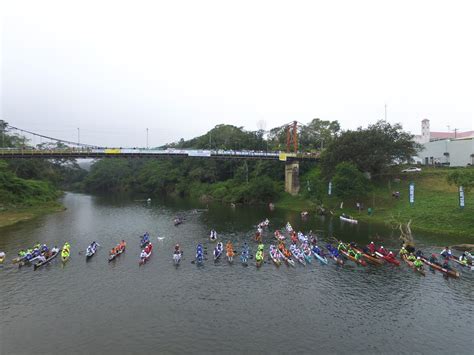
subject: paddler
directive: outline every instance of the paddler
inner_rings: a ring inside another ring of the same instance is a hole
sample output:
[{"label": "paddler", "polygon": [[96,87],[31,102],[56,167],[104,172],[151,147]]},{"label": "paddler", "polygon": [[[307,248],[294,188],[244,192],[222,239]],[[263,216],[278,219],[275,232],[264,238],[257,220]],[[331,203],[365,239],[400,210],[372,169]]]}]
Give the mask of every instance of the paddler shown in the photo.
[{"label": "paddler", "polygon": [[297,233],[293,233],[291,236],[291,240],[292,244],[296,245],[298,242],[298,238],[296,234]]},{"label": "paddler", "polygon": [[415,262],[413,261],[417,260],[417,257],[414,256],[413,253],[410,253],[407,258],[408,262],[409,261]]},{"label": "paddler", "polygon": [[382,246],[380,246],[377,251],[379,253],[383,255],[383,256],[387,256],[388,255],[388,251]]},{"label": "paddler", "polygon": [[348,251],[348,254],[352,256],[357,260],[359,260],[361,258],[361,254],[350,247],[349,246],[347,253]]},{"label": "paddler", "polygon": [[452,269],[449,263],[449,259],[447,258],[445,258],[443,263],[442,267],[447,270],[451,270]]},{"label": "paddler", "polygon": [[147,256],[148,254],[144,251],[146,250],[142,250],[140,256],[141,259],[145,259]]},{"label": "paddler", "polygon": [[467,266],[468,264],[468,259],[465,252],[463,252],[463,253],[459,258],[459,262],[463,265]]},{"label": "paddler", "polygon": [[429,260],[429,262],[436,265],[440,265],[440,264],[436,256],[437,255],[433,253],[430,257]]},{"label": "paddler", "polygon": [[340,243],[339,241],[338,248],[337,246],[338,251],[345,250],[343,251],[347,251],[347,246],[341,241]]},{"label": "paddler", "polygon": [[386,258],[391,260],[395,260],[395,256],[394,256],[393,252],[390,251],[386,256]]},{"label": "paddler", "polygon": [[417,250],[415,254],[417,258],[418,257],[423,257],[423,252],[421,250]]},{"label": "paddler", "polygon": [[413,265],[418,269],[422,269],[423,267],[423,263],[420,257],[419,257],[414,261]]},{"label": "paddler", "polygon": [[450,258],[452,255],[452,253],[448,246],[447,246],[441,251],[440,255],[444,257],[445,258]]},{"label": "paddler", "polygon": [[406,248],[404,247],[406,246],[402,246],[399,253],[401,257],[407,256],[408,252]]}]

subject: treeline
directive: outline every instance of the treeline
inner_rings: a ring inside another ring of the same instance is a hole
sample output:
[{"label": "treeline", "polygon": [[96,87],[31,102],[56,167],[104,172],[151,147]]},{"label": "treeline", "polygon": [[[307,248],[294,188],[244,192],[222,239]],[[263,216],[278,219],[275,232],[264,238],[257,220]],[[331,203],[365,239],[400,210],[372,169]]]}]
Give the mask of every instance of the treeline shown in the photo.
[{"label": "treeline", "polygon": [[89,173],[83,182],[84,189],[89,192],[114,191],[130,191],[144,193],[152,195],[170,195],[189,196],[195,198],[213,199],[229,202],[251,203],[270,200],[276,198],[283,189],[284,169],[280,163],[268,161],[218,161],[206,159],[170,159],[166,160],[146,159],[126,159],[115,158],[100,160],[93,164]]},{"label": "treeline", "polygon": [[[64,189],[69,189],[74,186],[79,187],[80,183],[88,173],[79,167],[75,160],[61,159],[50,160],[30,159],[15,159],[13,160],[0,160],[0,209],[7,209],[11,207],[26,206],[30,206],[54,200],[60,195],[60,191]],[[0,119],[0,148],[13,148],[31,146],[25,137],[10,133],[6,122]],[[37,145],[37,148],[53,148],[46,143]],[[55,145],[59,149],[62,145]]]}]

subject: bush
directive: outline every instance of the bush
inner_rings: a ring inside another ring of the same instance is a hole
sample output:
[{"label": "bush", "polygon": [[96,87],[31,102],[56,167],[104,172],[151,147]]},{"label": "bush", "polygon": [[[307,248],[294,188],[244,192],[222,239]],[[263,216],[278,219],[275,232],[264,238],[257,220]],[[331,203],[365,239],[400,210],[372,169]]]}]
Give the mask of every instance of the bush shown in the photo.
[{"label": "bush", "polygon": [[346,162],[342,162],[336,166],[335,174],[332,180],[333,188],[335,195],[341,198],[356,197],[362,197],[366,196],[371,189],[371,185],[369,180],[360,172],[354,164]]}]

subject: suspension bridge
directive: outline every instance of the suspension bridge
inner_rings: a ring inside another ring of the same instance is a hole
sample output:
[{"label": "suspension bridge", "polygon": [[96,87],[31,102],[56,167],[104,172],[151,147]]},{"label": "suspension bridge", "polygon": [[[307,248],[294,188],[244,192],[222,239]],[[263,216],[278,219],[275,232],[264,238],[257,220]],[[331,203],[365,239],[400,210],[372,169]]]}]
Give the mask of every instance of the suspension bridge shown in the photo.
[{"label": "suspension bridge", "polygon": [[[19,132],[18,136],[29,135],[47,141],[36,146],[26,145],[18,147],[6,147],[4,143],[0,149],[0,159],[91,159],[114,158],[153,158],[157,159],[184,158],[216,159],[225,160],[229,159],[246,160],[271,160],[285,162],[285,191],[296,195],[299,191],[299,161],[319,161],[319,152],[298,152],[297,122],[295,121],[287,127],[287,151],[267,151],[211,149],[207,150],[171,148],[162,149],[110,147],[103,147],[56,138],[8,125],[6,128],[10,131]],[[55,142],[54,146],[45,142]]]}]

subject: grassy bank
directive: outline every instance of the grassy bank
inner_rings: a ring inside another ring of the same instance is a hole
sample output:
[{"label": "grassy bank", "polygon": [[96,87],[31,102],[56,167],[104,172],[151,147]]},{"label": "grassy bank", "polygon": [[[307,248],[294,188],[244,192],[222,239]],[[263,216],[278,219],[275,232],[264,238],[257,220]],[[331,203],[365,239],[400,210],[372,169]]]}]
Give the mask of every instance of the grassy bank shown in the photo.
[{"label": "grassy bank", "polygon": [[61,211],[66,210],[64,206],[57,202],[48,202],[43,204],[39,204],[34,206],[13,208],[0,211],[0,228],[8,226],[15,224],[19,222],[25,221],[42,216],[47,214]]},{"label": "grassy bank", "polygon": [[[356,208],[356,200],[344,200],[343,209],[340,209],[341,199],[324,197],[323,203],[338,215],[344,212],[364,222],[384,224],[393,219],[406,223],[412,219],[412,230],[433,234],[457,237],[461,237],[469,241],[474,241],[474,192],[465,195],[466,208],[459,209],[459,204],[457,188],[447,183],[446,179],[449,169],[424,169],[421,173],[402,174],[388,178],[382,183],[378,184],[368,196],[360,201],[365,209],[359,213]],[[301,196],[294,197],[286,195],[276,202],[278,207],[301,211],[305,210],[314,211],[316,203]],[[409,184],[412,180],[415,184],[415,205],[410,207],[408,192]],[[392,197],[392,191],[400,191],[400,198],[396,199]],[[373,210],[373,214],[369,217],[367,210],[370,206]]]}]

